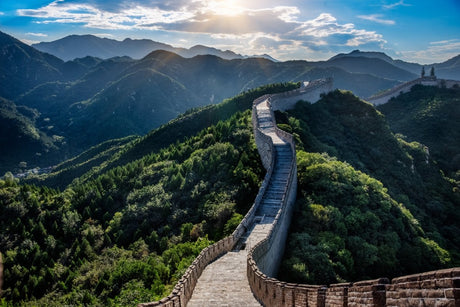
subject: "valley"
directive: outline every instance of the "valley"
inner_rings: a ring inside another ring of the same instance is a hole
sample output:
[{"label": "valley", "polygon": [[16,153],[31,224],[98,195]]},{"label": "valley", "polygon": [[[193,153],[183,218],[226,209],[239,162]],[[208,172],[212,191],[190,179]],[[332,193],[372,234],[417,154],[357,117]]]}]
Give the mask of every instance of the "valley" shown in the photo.
[{"label": "valley", "polygon": [[[385,55],[355,51],[347,55],[342,54],[323,62],[293,61],[275,62],[262,58],[239,58],[228,60],[211,55],[200,55],[190,58],[184,58],[168,51],[157,50],[138,60],[123,56],[102,59],[89,55],[66,62],[54,56],[39,51],[22,43],[5,33],[1,33],[2,51],[4,55],[1,60],[4,70],[0,95],[15,105],[32,110],[35,115],[17,114],[13,118],[25,118],[41,137],[34,141],[36,148],[17,155],[9,150],[4,154],[14,158],[1,164],[0,173],[8,171],[20,172],[19,163],[25,162],[32,168],[54,165],[106,140],[134,135],[142,135],[174,118],[189,109],[215,103],[264,84],[308,80],[329,77],[334,78],[334,87],[353,91],[358,96],[364,98],[416,77],[415,71],[421,67],[394,60]],[[10,139],[5,144],[5,148],[17,146],[22,146],[22,140]],[[458,66],[439,65],[451,69],[444,75],[451,76]],[[411,71],[404,70],[407,65]]]}]

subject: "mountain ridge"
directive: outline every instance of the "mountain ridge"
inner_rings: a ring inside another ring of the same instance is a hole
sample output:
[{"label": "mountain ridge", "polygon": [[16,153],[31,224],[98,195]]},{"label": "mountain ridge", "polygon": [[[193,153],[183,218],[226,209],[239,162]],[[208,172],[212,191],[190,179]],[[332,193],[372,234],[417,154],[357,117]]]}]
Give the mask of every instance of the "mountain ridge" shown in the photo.
[{"label": "mountain ridge", "polygon": [[209,54],[218,56],[226,60],[237,59],[242,59],[250,57],[263,57],[273,61],[278,61],[268,55],[244,56],[229,50],[223,50],[198,44],[189,48],[177,47],[148,39],[138,39],[126,38],[121,41],[108,38],[103,38],[89,34],[79,35],[73,34],[51,42],[42,42],[30,45],[38,50],[52,54],[66,61],[87,56],[92,56],[107,59],[116,56],[128,56],[134,59],[141,59],[151,52],[157,50],[163,50],[175,53],[183,57],[190,58],[199,55]]},{"label": "mountain ridge", "polygon": [[[263,58],[247,58],[227,60],[215,55],[197,55],[189,59],[168,51],[160,50],[152,51],[138,61],[124,55],[105,59],[88,56],[65,62],[54,56],[44,53],[24,44],[5,33],[0,33],[0,47],[1,77],[0,96],[10,100],[16,105],[35,109],[39,115],[33,123],[38,131],[43,131],[50,136],[55,135],[64,138],[60,146],[65,146],[64,157],[72,156],[105,140],[124,137],[132,134],[141,135],[163,124],[189,109],[216,103],[240,93],[265,84],[284,82],[295,82],[333,77],[335,87],[350,90],[361,97],[368,97],[375,93],[396,86],[400,80],[409,79],[412,75],[383,60],[368,57],[364,58],[354,57],[350,60],[346,55],[339,56],[329,62],[310,62],[301,60],[281,62],[276,62]],[[454,71],[458,61],[454,58],[444,64],[447,71]],[[50,166],[60,161],[45,161],[31,166]],[[369,53],[368,56],[382,56],[380,53]],[[18,160],[11,165],[16,165],[24,160]],[[357,61],[353,68],[349,68],[350,64]]]}]

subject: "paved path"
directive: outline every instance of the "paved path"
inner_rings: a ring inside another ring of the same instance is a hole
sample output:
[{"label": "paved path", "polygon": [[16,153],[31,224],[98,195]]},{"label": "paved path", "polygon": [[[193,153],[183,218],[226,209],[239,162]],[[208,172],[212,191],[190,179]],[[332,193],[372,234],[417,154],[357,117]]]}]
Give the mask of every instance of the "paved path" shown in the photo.
[{"label": "paved path", "polygon": [[271,137],[275,146],[275,166],[267,189],[256,213],[256,217],[253,225],[245,234],[237,246],[238,250],[227,253],[205,268],[196,285],[191,298],[187,305],[189,307],[222,306],[242,306],[246,307],[261,306],[252,294],[247,278],[247,251],[266,237],[272,227],[272,223],[281,205],[281,200],[286,186],[292,160],[292,151],[290,145],[283,140],[276,134],[267,101],[263,101],[256,106],[259,122],[259,126],[265,134]]}]

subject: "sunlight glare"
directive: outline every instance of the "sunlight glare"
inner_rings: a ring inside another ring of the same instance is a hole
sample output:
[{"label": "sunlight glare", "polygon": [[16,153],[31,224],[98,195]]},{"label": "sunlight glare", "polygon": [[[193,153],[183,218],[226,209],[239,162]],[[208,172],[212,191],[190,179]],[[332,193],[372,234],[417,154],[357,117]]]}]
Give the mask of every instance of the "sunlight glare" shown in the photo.
[{"label": "sunlight glare", "polygon": [[215,0],[207,2],[207,9],[208,9],[218,15],[234,16],[239,14],[245,10],[245,9],[241,4],[242,0]]}]

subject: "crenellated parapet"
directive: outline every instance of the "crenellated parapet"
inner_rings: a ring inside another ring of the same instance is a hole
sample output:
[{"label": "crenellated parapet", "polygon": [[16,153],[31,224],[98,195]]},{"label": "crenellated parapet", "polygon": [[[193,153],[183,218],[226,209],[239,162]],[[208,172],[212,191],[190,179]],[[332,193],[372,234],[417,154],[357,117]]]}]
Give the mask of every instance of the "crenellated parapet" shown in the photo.
[{"label": "crenellated parapet", "polygon": [[301,87],[295,90],[290,91],[271,95],[271,107],[273,111],[280,110],[288,110],[293,108],[297,102],[301,100],[311,102],[309,103],[314,103],[319,100],[322,94],[327,93],[333,90],[333,78],[325,78],[316,80],[303,82]]}]

